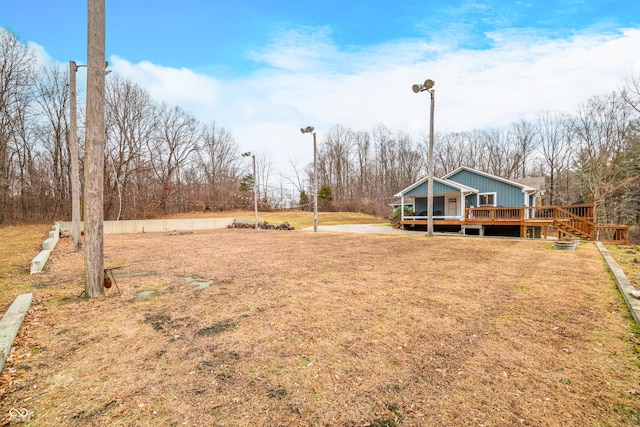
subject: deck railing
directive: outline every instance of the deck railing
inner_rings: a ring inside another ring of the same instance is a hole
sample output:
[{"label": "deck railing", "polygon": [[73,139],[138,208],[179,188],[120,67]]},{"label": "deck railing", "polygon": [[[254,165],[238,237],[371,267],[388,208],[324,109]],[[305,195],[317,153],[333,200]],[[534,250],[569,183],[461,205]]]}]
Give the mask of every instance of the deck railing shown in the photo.
[{"label": "deck railing", "polygon": [[593,221],[593,205],[556,205],[554,206],[548,206],[526,207],[525,210],[527,218],[532,219],[536,218],[543,219],[552,219],[557,217],[557,211],[560,210],[568,212],[576,217],[589,221]]},{"label": "deck railing", "polygon": [[489,221],[493,222],[500,221],[518,221],[524,218],[524,208],[508,208],[486,207],[482,207],[478,208],[465,208],[465,217],[468,222],[484,222]]},{"label": "deck railing", "polygon": [[624,243],[628,242],[629,234],[629,226],[619,225],[594,225],[595,235],[595,239],[601,241],[605,243]]}]

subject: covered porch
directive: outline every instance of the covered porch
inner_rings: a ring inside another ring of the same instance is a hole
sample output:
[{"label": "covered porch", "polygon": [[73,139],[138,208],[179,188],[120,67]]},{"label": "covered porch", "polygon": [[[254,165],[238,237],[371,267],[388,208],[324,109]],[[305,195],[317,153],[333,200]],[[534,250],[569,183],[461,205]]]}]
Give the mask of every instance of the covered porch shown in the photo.
[{"label": "covered porch", "polygon": [[[453,223],[458,223],[464,219],[466,214],[464,210],[472,205],[476,199],[477,190],[454,182],[434,178],[433,183],[433,210],[432,215],[434,220],[442,221],[453,221]],[[405,190],[395,196],[400,197],[400,203],[402,215],[401,221],[424,220],[428,219],[427,207],[428,203],[427,186],[426,180],[415,185],[409,191]],[[404,215],[404,206],[408,204],[413,206],[413,213],[410,215]]]}]

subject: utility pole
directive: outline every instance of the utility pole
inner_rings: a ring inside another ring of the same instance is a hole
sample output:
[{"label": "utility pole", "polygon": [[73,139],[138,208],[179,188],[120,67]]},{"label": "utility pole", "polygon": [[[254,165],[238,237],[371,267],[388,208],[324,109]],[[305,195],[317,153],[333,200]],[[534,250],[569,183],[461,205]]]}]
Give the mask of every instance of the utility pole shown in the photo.
[{"label": "utility pole", "polygon": [[103,196],[105,136],[105,6],[105,0],[88,0],[88,62],[87,85],[86,118],[85,171],[85,228],[85,294],[87,298],[94,298],[104,295],[104,253]]},{"label": "utility pole", "polygon": [[76,77],[78,66],[74,61],[69,61],[69,68],[70,90],[70,117],[71,127],[69,139],[71,162],[71,177],[72,199],[72,233],[74,244],[74,251],[79,252],[82,248],[82,244],[80,238],[80,197],[79,190],[80,186],[79,175],[79,156],[77,126],[77,106]]}]

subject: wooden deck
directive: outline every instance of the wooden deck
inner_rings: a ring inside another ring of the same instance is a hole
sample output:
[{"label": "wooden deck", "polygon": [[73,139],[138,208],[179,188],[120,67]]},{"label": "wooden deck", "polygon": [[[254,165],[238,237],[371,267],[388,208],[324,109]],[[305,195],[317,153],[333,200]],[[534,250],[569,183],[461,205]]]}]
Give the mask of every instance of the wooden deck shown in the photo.
[{"label": "wooden deck", "polygon": [[[528,237],[532,227],[539,227],[541,236],[547,238],[547,229],[552,228],[557,230],[559,237],[569,237],[582,240],[597,240],[607,243],[627,243],[629,226],[619,225],[602,225],[594,224],[593,205],[573,205],[569,206],[549,206],[505,208],[499,207],[466,208],[464,217],[433,217],[433,226],[455,226],[466,227],[503,226],[520,227],[520,237]],[[405,216],[401,222],[403,226],[427,225],[428,218],[424,216]]]}]

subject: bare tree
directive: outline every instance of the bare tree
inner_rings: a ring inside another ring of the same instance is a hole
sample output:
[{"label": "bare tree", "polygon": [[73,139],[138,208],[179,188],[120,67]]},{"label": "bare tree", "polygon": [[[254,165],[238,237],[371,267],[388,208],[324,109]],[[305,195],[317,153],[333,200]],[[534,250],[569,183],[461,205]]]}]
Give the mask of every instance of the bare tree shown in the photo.
[{"label": "bare tree", "polygon": [[536,148],[538,142],[536,138],[537,128],[531,123],[523,119],[512,124],[510,128],[510,132],[512,143],[514,146],[514,155],[512,167],[515,171],[512,177],[515,178],[523,178],[528,176],[527,168],[530,157]]},{"label": "bare tree", "polygon": [[373,152],[373,145],[370,136],[367,132],[357,132],[355,135],[355,154],[354,159],[355,183],[354,187],[355,195],[362,197],[374,197],[378,195],[373,191],[376,187],[373,184],[374,175],[373,174],[373,163],[374,159]]},{"label": "bare tree", "polygon": [[628,79],[626,83],[626,87],[622,91],[622,96],[625,101],[638,113],[640,113],[640,73]]},{"label": "bare tree", "polygon": [[575,172],[596,206],[596,222],[607,223],[614,218],[610,216],[612,207],[608,198],[615,193],[619,184],[623,182],[628,172],[628,168],[618,167],[626,163],[623,159],[625,151],[630,122],[629,106],[622,99],[621,95],[613,93],[608,96],[599,96],[591,98],[579,108],[578,113],[573,122],[573,129],[575,152],[574,164]]},{"label": "bare tree", "polygon": [[396,150],[395,147],[396,142],[390,130],[386,127],[382,125],[378,125],[373,131],[373,137],[375,152],[376,175],[375,180],[375,184],[385,192],[391,190],[391,194],[394,194],[411,183],[401,182],[397,177],[397,159],[395,155]]},{"label": "bare tree", "polygon": [[35,125],[35,115],[30,107],[31,97],[22,97],[23,104],[16,109],[16,113],[13,118],[13,134],[11,148],[14,154],[14,161],[17,177],[15,186],[19,192],[16,211],[11,215],[17,220],[41,220],[48,210],[47,207],[51,201],[47,196],[51,193],[48,179],[43,176],[42,169],[38,167],[42,157],[39,153],[38,146],[37,129]]},{"label": "bare tree", "polygon": [[257,189],[257,196],[259,204],[264,207],[271,207],[271,196],[272,198],[270,183],[273,171],[272,170],[272,163],[268,154],[264,153],[258,153],[255,158],[256,164],[255,188]]},{"label": "bare tree", "polygon": [[158,209],[161,214],[169,213],[169,202],[179,186],[180,175],[181,169],[198,150],[202,129],[193,115],[179,107],[170,108],[163,104],[159,112],[158,119],[158,127],[153,138],[149,142],[149,151],[152,167],[161,187]]},{"label": "bare tree", "polygon": [[68,84],[68,72],[53,64],[43,67],[35,84],[36,98],[42,120],[39,126],[39,138],[46,151],[53,177],[53,189],[55,196],[50,211],[52,218],[56,218],[63,212],[70,213],[70,154],[68,141],[69,123],[68,111],[70,95]]},{"label": "bare tree", "polygon": [[214,121],[204,128],[202,139],[202,146],[200,152],[200,163],[207,186],[206,196],[208,204],[212,204],[222,209],[230,206],[233,202],[235,190],[239,177],[239,148],[233,137],[225,128],[217,126]]},{"label": "bare tree", "polygon": [[318,160],[319,186],[326,185],[330,186],[335,201],[339,203],[344,202],[350,194],[350,190],[354,152],[353,148],[355,145],[355,133],[351,130],[340,125],[336,125],[329,130],[325,136],[324,141],[318,151]]},{"label": "bare tree", "polygon": [[4,28],[0,28],[0,224],[6,221],[9,215],[10,195],[10,183],[13,178],[13,170],[12,163],[15,153],[10,144],[15,140],[17,117],[21,115],[24,119],[24,109],[29,104],[30,88],[34,78],[36,62],[35,55],[28,47],[20,43],[16,36]]},{"label": "bare tree", "polygon": [[500,128],[493,128],[481,132],[485,149],[487,152],[487,163],[484,171],[494,175],[506,178],[513,178],[517,177],[519,166],[522,160],[514,148],[511,135],[506,129]]},{"label": "bare tree", "polygon": [[[537,123],[537,136],[540,148],[548,169],[549,180],[548,203],[552,205],[558,204],[558,188],[557,178],[562,172],[567,170],[570,152],[569,148],[571,127],[567,117],[560,114],[545,113],[539,116]],[[563,202],[568,202],[565,197]]]},{"label": "bare tree", "polygon": [[106,197],[107,203],[105,209],[107,213],[114,211],[114,197],[118,198],[118,214],[111,214],[116,220],[123,215],[130,218],[139,215],[138,209],[147,202],[148,181],[146,176],[150,170],[148,149],[156,124],[156,105],[151,99],[147,91],[135,84],[116,75],[110,75],[106,89],[106,98],[107,163],[105,172],[107,177],[105,184],[108,190]]},{"label": "bare tree", "polygon": [[465,149],[468,141],[466,133],[458,132],[450,132],[448,133],[436,133],[434,147],[434,166],[436,176],[443,176],[453,171],[460,166],[469,166],[466,157],[469,153]]}]

